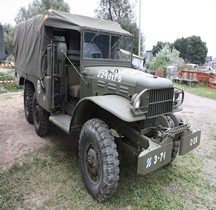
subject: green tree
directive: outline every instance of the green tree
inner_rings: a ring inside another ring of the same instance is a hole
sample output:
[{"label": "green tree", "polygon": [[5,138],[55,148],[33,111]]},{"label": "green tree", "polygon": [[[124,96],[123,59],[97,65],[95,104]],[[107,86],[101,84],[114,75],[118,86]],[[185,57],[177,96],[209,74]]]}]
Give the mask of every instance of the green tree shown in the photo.
[{"label": "green tree", "polygon": [[98,10],[97,8],[95,11],[95,12],[98,18],[104,19],[107,20],[116,21],[124,19],[128,19],[133,20],[134,18],[134,12],[128,0],[101,0],[99,4]]},{"label": "green tree", "polygon": [[183,38],[180,38],[176,40],[175,41],[173,45],[173,47],[179,51],[180,53],[180,57],[184,58],[186,62],[188,56],[187,53],[187,42],[186,38],[182,37]]},{"label": "green tree", "polygon": [[[121,20],[118,20],[118,22],[122,27],[124,29],[128,31],[132,34],[134,35],[133,52],[133,53],[138,55],[138,50],[139,52],[138,48],[139,38],[139,30],[136,23],[126,19],[127,20],[123,19],[119,19]],[[143,53],[141,53],[143,56],[144,48],[144,40],[145,42],[143,34],[141,34],[141,50],[139,50]]]},{"label": "green tree", "polygon": [[[139,30],[137,26],[134,14],[133,5],[132,7],[128,0],[101,0],[98,7],[95,11],[96,17],[99,18],[118,22],[122,27],[124,29],[128,31],[132,34],[134,35],[134,44],[133,53],[138,54]],[[143,55],[144,47],[144,37],[142,33],[141,38],[141,51]]]},{"label": "green tree", "polygon": [[172,48],[173,44],[172,44],[168,42],[166,42],[158,41],[156,45],[153,45],[152,52],[153,56],[156,56],[157,53],[167,45],[168,46],[171,48]]},{"label": "green tree", "polygon": [[174,42],[174,46],[180,53],[180,55],[185,61],[190,63],[201,64],[205,63],[205,61],[208,51],[205,41],[204,43],[199,36],[193,36],[186,38],[182,38],[178,39]]},{"label": "green tree", "polygon": [[3,26],[4,36],[5,52],[7,55],[7,56],[11,57],[13,53],[13,26],[9,24],[4,24]]},{"label": "green tree", "polygon": [[156,54],[157,55],[153,57],[146,65],[148,69],[155,70],[160,69],[164,70],[166,66],[175,64],[176,65],[179,67],[183,67],[184,65],[184,61],[181,57],[180,59],[180,52],[175,49],[176,48],[171,49],[169,45],[167,44]]},{"label": "green tree", "polygon": [[26,20],[38,14],[42,14],[46,12],[49,9],[54,9],[62,11],[69,12],[70,10],[69,4],[65,2],[63,1],[65,0],[34,0],[32,1],[34,2],[29,4],[27,10],[25,7],[21,7],[18,13],[15,18],[15,22],[18,23],[22,21]]}]

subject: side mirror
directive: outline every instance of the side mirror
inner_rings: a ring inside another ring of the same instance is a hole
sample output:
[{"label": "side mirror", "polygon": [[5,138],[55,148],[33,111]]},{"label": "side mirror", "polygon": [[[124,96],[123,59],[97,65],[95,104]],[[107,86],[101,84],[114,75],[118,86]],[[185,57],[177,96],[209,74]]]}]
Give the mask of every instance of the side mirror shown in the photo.
[{"label": "side mirror", "polygon": [[[67,56],[67,47],[66,43],[62,42],[59,42],[57,46],[57,58],[60,60],[65,60],[66,59],[65,55],[63,55],[66,54]],[[64,52],[64,54],[62,53]]]}]

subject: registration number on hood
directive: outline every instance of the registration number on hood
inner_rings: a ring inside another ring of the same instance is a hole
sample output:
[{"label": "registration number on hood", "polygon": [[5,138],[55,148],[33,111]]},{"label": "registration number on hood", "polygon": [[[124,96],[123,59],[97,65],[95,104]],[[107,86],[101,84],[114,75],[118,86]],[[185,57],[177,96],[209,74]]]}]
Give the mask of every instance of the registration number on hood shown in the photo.
[{"label": "registration number on hood", "polygon": [[98,78],[109,80],[115,82],[121,82],[122,78],[122,76],[120,75],[118,75],[110,71],[110,72],[99,71],[97,75]]}]

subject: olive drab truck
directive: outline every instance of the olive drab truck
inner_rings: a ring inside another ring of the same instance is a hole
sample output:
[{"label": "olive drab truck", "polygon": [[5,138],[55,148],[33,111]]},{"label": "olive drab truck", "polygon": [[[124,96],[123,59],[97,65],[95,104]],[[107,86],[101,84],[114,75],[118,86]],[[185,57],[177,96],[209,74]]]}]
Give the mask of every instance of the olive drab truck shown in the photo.
[{"label": "olive drab truck", "polygon": [[181,110],[184,97],[184,91],[174,88],[172,82],[165,78],[160,78],[132,68],[133,35],[122,29],[118,23],[53,10],[49,10],[45,15],[38,15],[17,25],[14,30],[14,40],[15,72],[17,84],[24,86],[24,110],[27,121],[33,124],[38,135],[43,136],[47,134],[49,127],[49,123],[52,123],[70,135],[74,132],[79,132],[79,154],[80,166],[85,186],[93,198],[101,202],[109,200],[117,189],[119,178],[119,162],[117,145],[121,142],[126,148],[134,148],[134,151],[139,151],[137,157],[137,174],[144,175],[150,173],[172,162],[177,155],[184,155],[198,146],[200,142],[201,130],[191,130],[189,124],[184,122],[181,118],[174,113]]}]

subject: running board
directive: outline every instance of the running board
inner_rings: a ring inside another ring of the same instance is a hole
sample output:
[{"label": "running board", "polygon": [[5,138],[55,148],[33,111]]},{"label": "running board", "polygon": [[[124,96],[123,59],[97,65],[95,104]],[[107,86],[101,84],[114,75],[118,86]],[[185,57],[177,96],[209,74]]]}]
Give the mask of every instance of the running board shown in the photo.
[{"label": "running board", "polygon": [[68,134],[70,134],[70,125],[72,117],[70,115],[64,114],[55,114],[49,117],[49,121],[51,122],[58,127]]}]

